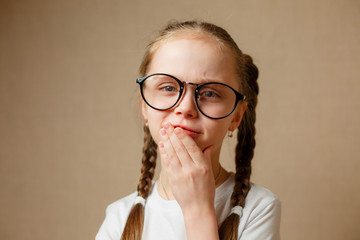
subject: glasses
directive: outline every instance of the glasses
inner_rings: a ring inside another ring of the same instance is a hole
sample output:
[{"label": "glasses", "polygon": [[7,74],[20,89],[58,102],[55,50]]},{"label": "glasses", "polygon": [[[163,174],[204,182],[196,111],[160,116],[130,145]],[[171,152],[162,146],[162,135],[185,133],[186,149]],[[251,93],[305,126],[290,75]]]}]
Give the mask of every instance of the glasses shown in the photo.
[{"label": "glasses", "polygon": [[208,82],[201,84],[197,84],[189,82],[181,81],[175,77],[167,74],[160,73],[156,73],[137,79],[136,81],[140,86],[141,94],[144,101],[150,107],[157,110],[164,111],[173,108],[181,99],[185,90],[184,84],[195,86],[195,100],[198,110],[207,117],[213,119],[221,119],[230,115],[235,109],[239,101],[245,100],[245,96],[226,84],[218,82]]}]

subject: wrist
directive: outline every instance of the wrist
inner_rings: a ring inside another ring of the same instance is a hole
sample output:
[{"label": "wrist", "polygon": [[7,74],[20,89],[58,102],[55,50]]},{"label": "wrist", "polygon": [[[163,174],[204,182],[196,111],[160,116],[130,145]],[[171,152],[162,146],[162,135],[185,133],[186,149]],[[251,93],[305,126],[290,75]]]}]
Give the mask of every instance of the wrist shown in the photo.
[{"label": "wrist", "polygon": [[184,218],[185,224],[188,240],[197,239],[206,239],[211,240],[213,239],[218,240],[218,226],[214,206],[203,206],[198,208],[190,209],[186,210],[188,211],[183,211]]},{"label": "wrist", "polygon": [[206,206],[204,205],[200,207],[195,207],[191,209],[190,208],[184,211],[183,212],[185,223],[193,224],[197,225],[199,222],[206,223],[204,222],[211,223],[216,223],[217,226],[217,222],[216,217],[214,206]]},{"label": "wrist", "polygon": [[184,217],[185,218],[190,218],[188,219],[194,218],[198,218],[215,215],[215,209],[213,205],[204,204],[200,206],[196,205],[195,205],[191,207],[188,207],[182,210]]}]

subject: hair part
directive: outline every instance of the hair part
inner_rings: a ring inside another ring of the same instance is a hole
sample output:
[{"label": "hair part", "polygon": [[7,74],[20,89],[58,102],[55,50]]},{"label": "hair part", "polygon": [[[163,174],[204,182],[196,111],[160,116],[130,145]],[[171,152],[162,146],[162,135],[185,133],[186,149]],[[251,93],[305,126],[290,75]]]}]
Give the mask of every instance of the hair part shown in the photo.
[{"label": "hair part", "polygon": [[227,49],[221,36],[217,36],[217,34],[213,34],[219,30],[224,31],[228,35],[225,30],[214,25],[209,23],[197,21],[190,21],[180,22],[172,21],[161,31],[159,32],[158,37],[149,43],[147,47],[141,64],[139,70],[141,77],[143,77],[146,75],[153,56],[157,50],[167,42],[172,40],[179,36],[184,37],[185,35],[189,38],[196,39],[200,39],[206,37],[210,39],[215,40],[218,44],[219,50],[226,51]]},{"label": "hair part", "polygon": [[[240,82],[240,86],[242,93],[246,96],[247,108],[238,129],[236,152],[235,159],[236,166],[235,183],[231,199],[232,206],[240,206],[245,207],[245,199],[251,187],[250,179],[251,171],[251,161],[254,155],[255,141],[255,125],[256,117],[255,108],[257,104],[257,97],[259,90],[257,82],[258,74],[258,70],[251,57],[243,53],[229,34],[224,29],[213,24],[199,21],[186,21],[184,22],[172,22],[164,28],[154,40],[148,45],[139,70],[141,77],[146,75],[150,64],[154,54],[165,42],[183,34],[191,34],[191,37],[200,37],[207,36],[215,40],[218,44],[220,50],[225,51],[232,54],[234,58],[236,73]],[[141,175],[138,187],[138,195],[147,198],[150,192],[153,177],[156,164],[157,146],[150,134],[148,127],[144,126],[144,133],[145,131]],[[132,207],[121,240],[141,240],[144,218],[144,208],[140,203]],[[236,240],[240,218],[237,214],[231,213],[224,221],[219,229],[219,236],[221,240]]]}]

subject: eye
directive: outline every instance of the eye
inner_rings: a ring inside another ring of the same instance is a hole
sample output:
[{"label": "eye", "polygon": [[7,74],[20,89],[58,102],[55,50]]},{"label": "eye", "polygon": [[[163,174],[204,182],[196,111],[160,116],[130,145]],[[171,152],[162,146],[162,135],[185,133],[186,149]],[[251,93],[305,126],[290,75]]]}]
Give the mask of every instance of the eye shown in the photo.
[{"label": "eye", "polygon": [[219,98],[220,96],[214,91],[207,90],[205,91],[201,91],[200,93],[201,97],[212,98]]},{"label": "eye", "polygon": [[176,87],[168,85],[169,86],[162,86],[160,89],[166,92],[177,92],[178,90],[177,91]]},{"label": "eye", "polygon": [[203,100],[207,99],[210,100],[220,99],[222,96],[220,89],[216,88],[217,86],[213,84],[209,84],[201,88],[199,92],[199,97],[203,99]]},{"label": "eye", "polygon": [[173,95],[174,94],[178,94],[180,90],[179,87],[179,85],[175,82],[162,82],[157,86],[157,90],[159,94],[164,94],[169,95],[169,94]]}]

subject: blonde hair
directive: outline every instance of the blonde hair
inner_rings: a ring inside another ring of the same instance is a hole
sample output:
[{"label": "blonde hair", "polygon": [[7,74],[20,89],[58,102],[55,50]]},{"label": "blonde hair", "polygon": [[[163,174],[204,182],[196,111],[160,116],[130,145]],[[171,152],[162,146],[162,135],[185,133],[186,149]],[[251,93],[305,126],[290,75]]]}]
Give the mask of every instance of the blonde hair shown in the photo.
[{"label": "blonde hair", "polygon": [[[188,21],[184,22],[172,22],[163,29],[159,34],[147,47],[144,57],[139,70],[141,76],[145,76],[154,54],[165,42],[175,36],[175,34],[190,33],[205,34],[217,41],[219,48],[223,51],[229,51],[235,59],[236,69],[242,92],[246,97],[247,107],[238,130],[235,162],[236,166],[235,179],[235,184],[231,198],[231,203],[233,207],[238,206],[244,207],[246,197],[251,187],[250,181],[251,169],[251,161],[254,155],[255,141],[255,123],[256,117],[255,108],[257,104],[258,86],[257,82],[258,74],[258,69],[254,64],[251,57],[243,53],[229,34],[222,28],[210,23],[198,21]],[[141,174],[137,190],[139,195],[145,199],[149,196],[156,163],[157,151],[157,146],[153,139],[147,126],[144,126],[144,143]],[[130,212],[122,235],[121,240],[140,240],[142,236],[142,232],[144,219],[144,206],[140,203],[134,205]],[[232,213],[223,222],[219,230],[219,237],[223,240],[233,240],[237,239],[238,229],[240,218],[238,214]]]}]

